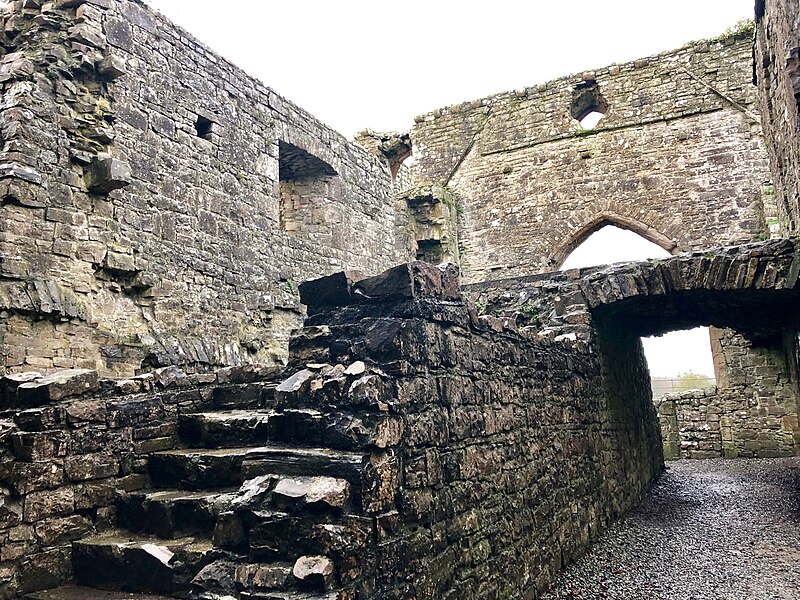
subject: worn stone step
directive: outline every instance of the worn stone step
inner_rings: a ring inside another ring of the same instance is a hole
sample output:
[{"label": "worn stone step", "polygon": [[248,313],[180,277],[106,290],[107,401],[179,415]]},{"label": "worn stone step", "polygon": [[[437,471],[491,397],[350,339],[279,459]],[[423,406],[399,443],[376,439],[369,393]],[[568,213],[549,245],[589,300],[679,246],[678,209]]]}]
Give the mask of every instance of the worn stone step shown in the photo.
[{"label": "worn stone step", "polygon": [[268,439],[273,442],[307,446],[316,446],[347,450],[361,449],[370,446],[386,447],[398,442],[401,433],[399,420],[388,415],[377,413],[365,413],[358,415],[348,413],[332,411],[324,413],[314,409],[286,409],[273,414],[268,423]]},{"label": "worn stone step", "polygon": [[169,539],[202,533],[210,535],[213,530],[218,514],[227,509],[231,499],[236,495],[236,490],[224,491],[199,491],[166,490],[162,491],[136,492],[125,495],[118,504],[118,519],[121,526],[132,531],[152,533],[162,538]]},{"label": "worn stone step", "polygon": [[194,413],[182,415],[179,421],[178,432],[182,441],[191,447],[212,448],[220,448],[250,446],[261,446],[267,442],[268,422],[272,413],[266,410],[240,410]]},{"label": "worn stone step", "polygon": [[24,600],[173,600],[173,598],[168,596],[119,591],[105,590],[76,585],[66,585],[60,587],[44,591],[29,593],[24,596]]},{"label": "worn stone step", "polygon": [[350,452],[326,448],[300,448],[270,443],[272,444],[248,455],[242,463],[242,474],[245,479],[251,479],[258,476],[270,474],[281,475],[324,476],[344,479],[351,484],[354,495],[359,495],[361,487],[364,467],[368,460],[368,454],[357,452]]},{"label": "worn stone step", "polygon": [[261,509],[237,508],[220,514],[214,532],[213,539],[215,547],[247,558],[251,562],[293,562],[303,555],[322,555],[330,558],[343,581],[352,581],[360,574],[358,565],[372,538],[373,524],[372,518],[350,514],[336,515],[330,514],[288,513],[273,509]]},{"label": "worn stone step", "polygon": [[211,561],[212,544],[209,538],[188,537],[171,540],[164,540],[150,536],[137,535],[122,531],[112,531],[73,542],[73,565],[76,582],[82,585],[103,589],[166,594],[180,594],[187,591],[189,583],[200,570]]},{"label": "worn stone step", "polygon": [[213,389],[212,406],[216,409],[262,409],[274,407],[276,382],[251,382],[251,383],[218,385]]},{"label": "worn stone step", "polygon": [[336,592],[313,593],[293,591],[273,591],[260,593],[256,592],[247,596],[247,600],[339,600],[350,596],[343,596]]},{"label": "worn stone step", "polygon": [[220,552],[220,558],[204,567],[192,581],[190,598],[230,598],[234,597],[246,599],[271,598],[317,599],[338,597],[336,592],[330,593],[331,588],[335,585],[335,568],[330,560],[323,556],[307,555],[301,556],[294,561],[280,561],[267,563],[239,562],[232,561],[228,555]]},{"label": "worn stone step", "polygon": [[181,449],[158,452],[149,456],[149,472],[154,486],[160,488],[211,489],[227,487],[237,487],[246,480],[263,475],[318,475],[346,479],[353,487],[357,497],[361,484],[361,471],[367,457],[363,454],[316,448],[296,448],[270,444],[260,447],[209,449]]},{"label": "worn stone step", "polygon": [[242,464],[250,448],[229,448],[225,449],[181,449],[158,452],[149,456],[148,467],[152,483],[155,487],[192,489],[196,490],[238,486],[242,483],[241,472]]}]

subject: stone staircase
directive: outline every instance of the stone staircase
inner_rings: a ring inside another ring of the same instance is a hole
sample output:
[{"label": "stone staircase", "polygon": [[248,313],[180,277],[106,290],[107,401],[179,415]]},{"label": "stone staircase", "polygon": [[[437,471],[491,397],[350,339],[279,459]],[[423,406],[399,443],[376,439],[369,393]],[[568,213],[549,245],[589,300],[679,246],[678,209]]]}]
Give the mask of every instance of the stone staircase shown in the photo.
[{"label": "stone staircase", "polygon": [[272,400],[265,401],[270,407],[256,406],[245,397],[239,405],[231,398],[224,410],[181,415],[178,430],[181,447],[148,455],[149,489],[123,494],[117,507],[117,529],[73,542],[73,564],[76,583],[91,588],[201,599],[244,598],[255,600],[307,600],[349,598],[348,587],[360,576],[365,547],[372,535],[372,519],[363,516],[361,503],[365,467],[369,454],[341,427],[346,417],[307,409],[277,408]]}]

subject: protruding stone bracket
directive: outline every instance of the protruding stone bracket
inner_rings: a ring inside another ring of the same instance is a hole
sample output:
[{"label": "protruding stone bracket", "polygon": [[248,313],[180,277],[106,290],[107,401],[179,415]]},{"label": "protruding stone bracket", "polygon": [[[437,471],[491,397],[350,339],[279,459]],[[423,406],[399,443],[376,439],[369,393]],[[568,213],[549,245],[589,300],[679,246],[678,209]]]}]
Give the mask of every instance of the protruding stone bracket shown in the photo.
[{"label": "protruding stone bracket", "polygon": [[386,159],[391,173],[392,177],[396,177],[399,170],[403,162],[412,155],[412,141],[408,132],[399,133],[395,132],[374,132],[370,130],[364,130],[356,135],[355,142],[369,150],[374,154]]},{"label": "protruding stone bracket", "polygon": [[118,56],[112,54],[108,54],[101,60],[97,66],[99,74],[108,81],[112,81],[121,77],[127,74],[126,63],[124,59]]},{"label": "protruding stone bracket", "polygon": [[120,189],[132,183],[131,171],[129,165],[125,162],[105,154],[99,154],[95,160],[90,166],[86,175],[86,184],[89,191],[94,193],[107,194],[117,189]]}]

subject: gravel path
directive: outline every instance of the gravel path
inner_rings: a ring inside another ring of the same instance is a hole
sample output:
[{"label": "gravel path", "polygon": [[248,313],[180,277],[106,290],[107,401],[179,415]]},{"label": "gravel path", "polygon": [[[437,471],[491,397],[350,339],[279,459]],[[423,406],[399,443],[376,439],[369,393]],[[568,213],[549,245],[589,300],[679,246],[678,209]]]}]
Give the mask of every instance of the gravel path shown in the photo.
[{"label": "gravel path", "polygon": [[689,460],[669,462],[667,471],[637,508],[613,526],[583,559],[567,568],[546,594],[544,599],[698,600],[800,600],[800,458],[783,459]]}]

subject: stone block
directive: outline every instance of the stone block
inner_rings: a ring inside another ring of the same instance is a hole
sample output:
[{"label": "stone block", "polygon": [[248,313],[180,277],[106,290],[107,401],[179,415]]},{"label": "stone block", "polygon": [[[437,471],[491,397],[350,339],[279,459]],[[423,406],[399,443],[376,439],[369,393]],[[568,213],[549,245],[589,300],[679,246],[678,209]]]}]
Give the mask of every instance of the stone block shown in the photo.
[{"label": "stone block", "polygon": [[13,52],[5,55],[0,63],[0,82],[4,82],[13,79],[32,77],[35,69],[31,60],[21,52]]},{"label": "stone block", "polygon": [[242,565],[238,565],[235,570],[235,580],[238,585],[247,590],[263,590],[267,591],[277,589],[283,589],[290,581],[290,577],[292,573],[292,569],[281,565],[257,564],[246,564]]},{"label": "stone block", "polygon": [[44,518],[65,515],[71,513],[75,510],[75,495],[72,487],[65,487],[51,491],[43,491],[33,492],[25,496],[23,503],[23,518],[26,523],[30,523],[38,521]]},{"label": "stone block", "polygon": [[409,263],[399,265],[380,274],[360,281],[354,284],[355,293],[362,295],[365,300],[379,300],[425,297],[444,299],[451,299],[455,296],[460,298],[460,291],[457,295],[453,278],[454,268],[447,266],[441,270],[435,266],[419,261]]},{"label": "stone block", "polygon": [[136,271],[134,259],[133,255],[109,250],[106,254],[103,262],[105,267],[111,271],[126,273],[132,273]]},{"label": "stone block", "polygon": [[99,155],[89,168],[86,175],[86,184],[89,191],[102,194],[106,194],[114,190],[124,188],[132,183],[132,177],[129,165],[123,161],[112,157],[108,155]]},{"label": "stone block", "polygon": [[81,537],[92,528],[92,522],[89,518],[79,515],[73,515],[68,517],[49,519],[37,522],[34,529],[36,538],[43,546],[50,546],[56,544],[68,543]]},{"label": "stone block", "polygon": [[48,461],[31,463],[15,462],[12,466],[8,484],[13,492],[20,496],[35,491],[56,488],[65,482],[63,466],[60,461]]},{"label": "stone block", "polygon": [[58,372],[33,381],[20,384],[17,388],[16,398],[15,402],[17,406],[33,407],[60,400],[69,397],[81,395],[97,389],[99,385],[99,376],[97,371],[85,369],[71,369]]},{"label": "stone block", "polygon": [[60,431],[42,431],[38,432],[19,432],[12,435],[13,452],[18,460],[30,462],[39,461],[47,461],[57,457],[63,457],[67,451],[67,437],[65,433]]},{"label": "stone block", "polygon": [[60,547],[29,555],[20,563],[19,576],[22,591],[27,593],[56,587],[62,583],[71,579],[72,575],[71,560],[71,549],[69,545]]},{"label": "stone block", "polygon": [[117,475],[119,471],[119,463],[113,455],[99,453],[86,455],[69,457],[65,460],[64,466],[66,474],[70,481],[76,482],[94,479],[100,479]]},{"label": "stone block", "polygon": [[358,300],[353,297],[355,284],[367,277],[359,271],[344,271],[321,278],[304,282],[299,285],[300,300],[303,304],[307,305],[312,314],[324,308],[338,306],[343,306],[353,303]]},{"label": "stone block", "polygon": [[87,483],[74,486],[74,505],[76,510],[83,510],[95,508],[102,506],[109,506],[114,504],[117,498],[117,491],[114,479]]},{"label": "stone block", "polygon": [[331,560],[323,556],[302,556],[296,560],[291,572],[297,581],[299,586],[306,590],[319,592],[323,592],[328,589],[332,582],[335,570]]},{"label": "stone block", "polygon": [[[12,178],[39,185],[44,185],[44,181],[40,173],[36,170],[28,166],[12,162],[4,162],[0,164],[0,178]],[[34,206],[40,203],[36,202]]]},{"label": "stone block", "polygon": [[22,384],[39,380],[43,376],[38,372],[32,372],[27,372],[5,375],[0,378],[0,409],[13,406],[12,400],[15,396],[18,387]]}]

